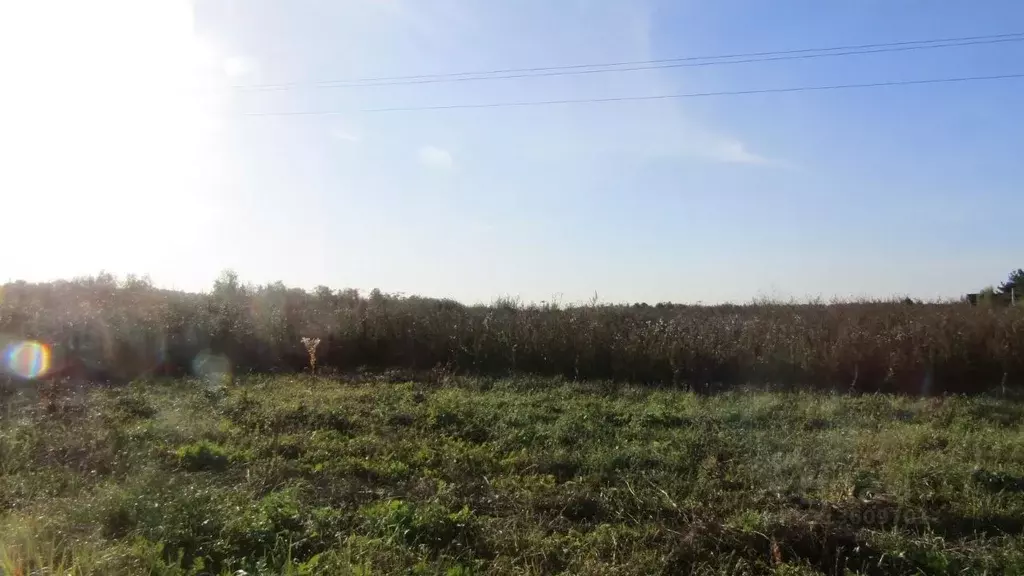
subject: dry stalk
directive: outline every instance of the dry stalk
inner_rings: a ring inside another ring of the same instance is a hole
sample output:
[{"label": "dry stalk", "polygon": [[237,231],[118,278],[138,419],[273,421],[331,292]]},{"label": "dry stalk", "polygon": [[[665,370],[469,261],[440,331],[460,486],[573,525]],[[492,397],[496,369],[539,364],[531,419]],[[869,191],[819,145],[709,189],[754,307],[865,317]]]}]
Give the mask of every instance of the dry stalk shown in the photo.
[{"label": "dry stalk", "polygon": [[315,374],[316,366],[316,350],[320,342],[319,338],[302,337],[301,341],[305,348],[309,356],[309,363],[312,374]]}]

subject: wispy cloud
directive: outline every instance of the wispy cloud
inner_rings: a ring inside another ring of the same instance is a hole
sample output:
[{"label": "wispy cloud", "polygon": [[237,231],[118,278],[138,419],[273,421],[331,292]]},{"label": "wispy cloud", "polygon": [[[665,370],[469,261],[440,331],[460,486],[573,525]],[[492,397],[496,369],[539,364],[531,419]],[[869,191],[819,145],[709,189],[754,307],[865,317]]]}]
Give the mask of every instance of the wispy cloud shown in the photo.
[{"label": "wispy cloud", "polygon": [[[792,167],[791,163],[755,152],[745,140],[728,129],[709,125],[693,115],[682,103],[666,102],[664,106],[656,106],[657,114],[652,117],[645,117],[646,125],[644,131],[648,138],[645,147],[657,155],[684,156],[718,163],[766,167]],[[639,59],[653,59],[664,56],[655,53],[652,38],[652,28],[656,15],[654,4],[647,2],[637,2],[631,5],[632,13],[623,20],[629,24],[631,43]],[[648,77],[647,89],[652,93],[685,91],[685,87],[678,82],[677,77],[657,73]]]},{"label": "wispy cloud", "polygon": [[750,151],[744,143],[733,138],[721,138],[719,143],[709,149],[707,155],[709,159],[720,162],[734,164],[739,164],[761,166],[767,166],[776,164],[776,162],[770,159]]},{"label": "wispy cloud", "polygon": [[451,170],[454,166],[454,161],[450,152],[442,148],[434,146],[424,146],[419,149],[417,153],[417,157],[420,164],[425,167],[438,170]]},{"label": "wispy cloud", "polygon": [[353,132],[340,128],[335,128],[330,131],[330,135],[333,139],[354,144],[361,142],[361,137]]}]

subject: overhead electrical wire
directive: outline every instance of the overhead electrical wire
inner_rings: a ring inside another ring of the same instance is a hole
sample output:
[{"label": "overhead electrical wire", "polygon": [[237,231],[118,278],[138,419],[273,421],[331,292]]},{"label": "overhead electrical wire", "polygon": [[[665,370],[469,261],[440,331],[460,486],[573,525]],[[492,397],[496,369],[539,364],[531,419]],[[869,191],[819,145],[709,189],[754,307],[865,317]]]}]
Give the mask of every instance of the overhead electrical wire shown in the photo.
[{"label": "overhead electrical wire", "polygon": [[779,51],[742,53],[714,56],[701,56],[661,59],[525,68],[511,68],[483,71],[404,76],[391,76],[320,81],[308,83],[296,82],[289,83],[238,85],[232,87],[241,91],[270,91],[306,88],[315,89],[333,89],[495,80],[504,79],[595,74],[687,67],[696,67],[821,58],[934,49],[1016,42],[1024,41],[1024,32],[1004,34],[883,43]]},{"label": "overhead electrical wire", "polygon": [[699,92],[595,98],[502,102],[380,108],[345,110],[261,112],[242,113],[246,116],[316,116],[359,113],[383,113],[463,109],[501,108],[604,103],[632,101],[644,101],[732,96],[860,89],[916,85],[926,85],[1019,79],[1024,78],[1024,72],[998,75],[958,77],[842,84],[755,89],[727,91]]}]

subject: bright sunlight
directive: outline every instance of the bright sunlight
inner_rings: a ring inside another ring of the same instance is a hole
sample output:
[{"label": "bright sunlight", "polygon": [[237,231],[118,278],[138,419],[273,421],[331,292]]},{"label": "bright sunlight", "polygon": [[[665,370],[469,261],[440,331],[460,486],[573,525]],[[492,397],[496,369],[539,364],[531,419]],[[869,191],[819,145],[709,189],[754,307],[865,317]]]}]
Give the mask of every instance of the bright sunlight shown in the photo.
[{"label": "bright sunlight", "polygon": [[194,35],[192,4],[184,0],[163,1],[100,0],[89,2],[15,1],[0,6],[0,62],[6,82],[0,114],[0,164],[0,192],[3,196],[2,250],[12,269],[31,271],[24,279],[35,280],[64,275],[70,270],[89,275],[101,268],[120,274],[133,268],[161,272],[180,264],[181,244],[201,242],[216,208],[215,196],[204,192],[200,175],[218,133],[218,100],[228,58]]}]

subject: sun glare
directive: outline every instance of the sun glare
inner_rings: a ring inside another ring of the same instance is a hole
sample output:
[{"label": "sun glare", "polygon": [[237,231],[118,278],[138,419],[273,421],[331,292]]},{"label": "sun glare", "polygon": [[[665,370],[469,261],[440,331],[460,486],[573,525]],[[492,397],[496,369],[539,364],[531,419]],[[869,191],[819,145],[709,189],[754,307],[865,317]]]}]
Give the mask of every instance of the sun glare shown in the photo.
[{"label": "sun glare", "polygon": [[[128,272],[152,272],[160,263],[153,258],[161,249],[173,249],[171,235],[155,233],[164,225],[176,227],[178,239],[189,234],[180,228],[206,227],[201,215],[213,200],[201,190],[200,165],[216,133],[224,79],[221,56],[194,33],[193,6],[188,0],[91,0],[9,2],[0,7],[0,62],[7,78],[5,104],[0,109],[0,162],[6,167],[0,174],[0,189],[4,190],[6,214],[19,214],[17,218],[1,216],[0,237],[11,272],[27,280],[94,273],[101,269]],[[30,237],[35,250],[10,249]]]}]

